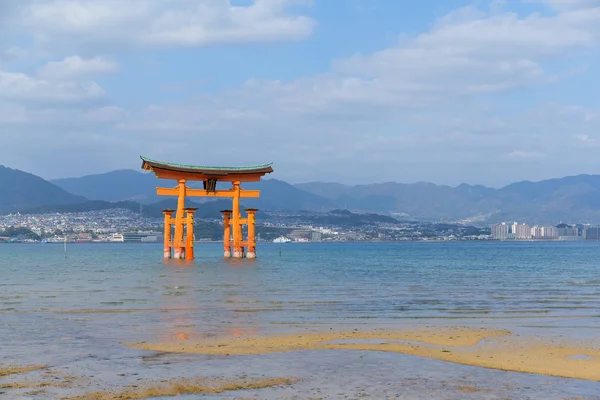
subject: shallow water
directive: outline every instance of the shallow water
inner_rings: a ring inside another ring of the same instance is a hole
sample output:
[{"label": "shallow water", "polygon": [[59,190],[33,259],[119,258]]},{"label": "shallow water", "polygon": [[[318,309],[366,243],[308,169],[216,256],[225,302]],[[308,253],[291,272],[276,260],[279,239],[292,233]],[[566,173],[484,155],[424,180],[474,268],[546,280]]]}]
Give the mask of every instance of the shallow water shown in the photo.
[{"label": "shallow water", "polygon": [[[594,398],[600,391],[599,383],[496,371],[395,354],[364,353],[359,360],[353,352],[310,352],[244,357],[161,356],[145,362],[143,357],[153,353],[123,347],[119,342],[135,342],[222,334],[278,332],[318,327],[353,327],[360,326],[402,327],[422,324],[495,326],[558,338],[584,338],[590,346],[600,346],[600,244],[596,243],[341,243],[283,244],[260,243],[258,260],[222,260],[221,244],[197,244],[195,262],[163,261],[161,244],[72,244],[65,259],[62,245],[0,245],[0,363],[45,363],[67,372],[91,375],[98,386],[117,385],[128,378],[115,375],[116,369],[128,376],[160,377],[166,374],[225,375],[259,373],[302,377],[303,382],[292,387],[236,395],[241,397],[278,398],[286,396],[336,398],[389,398],[399,394],[408,398],[565,398],[583,396]],[[459,386],[481,386],[481,391],[463,392]],[[27,398],[23,391],[3,394],[15,398]],[[502,385],[511,381],[510,392]],[[172,358],[172,362],[155,361]]]}]

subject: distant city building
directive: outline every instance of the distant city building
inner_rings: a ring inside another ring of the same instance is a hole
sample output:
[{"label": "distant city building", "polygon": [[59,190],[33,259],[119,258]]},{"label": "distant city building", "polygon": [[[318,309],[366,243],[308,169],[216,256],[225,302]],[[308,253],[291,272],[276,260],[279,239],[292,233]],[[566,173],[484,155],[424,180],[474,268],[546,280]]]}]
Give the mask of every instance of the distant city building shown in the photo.
[{"label": "distant city building", "polygon": [[[492,239],[501,240],[507,240],[511,239],[518,240],[526,240],[535,239],[542,240],[546,239],[551,240],[560,240],[571,241],[584,240],[584,238],[580,233],[580,226],[574,225],[560,224],[556,226],[545,225],[537,225],[531,226],[526,223],[517,223],[519,222],[509,223],[504,222],[502,223],[491,225],[491,235]],[[588,228],[590,237],[593,237],[600,241],[600,233],[594,228]],[[600,227],[596,229],[600,230]]]},{"label": "distant city building", "polygon": [[495,224],[491,226],[491,235],[493,239],[501,240],[505,240],[509,238],[509,225],[504,222],[500,224]]},{"label": "distant city building", "polygon": [[512,225],[513,229],[512,232],[515,239],[530,239],[532,235],[531,232],[531,227],[527,224],[518,224],[516,223]]},{"label": "distant city building", "polygon": [[293,230],[287,234],[287,237],[295,241],[300,241],[307,240],[312,237],[312,235],[313,231],[309,229],[295,229]]},{"label": "distant city building", "polygon": [[536,225],[531,228],[531,237],[535,239],[557,239],[559,235],[558,234],[558,229],[553,226],[540,226]]},{"label": "distant city building", "polygon": [[124,242],[124,237],[122,234],[118,233],[113,233],[115,234],[112,234],[109,240],[109,241],[114,242]]},{"label": "distant city building", "polygon": [[90,241],[92,240],[92,235],[89,233],[79,233],[77,236],[77,241],[81,242]]},{"label": "distant city building", "polygon": [[558,229],[554,226],[547,226],[543,227],[544,238],[555,239],[553,238],[558,238]]},{"label": "distant city building", "polygon": [[163,240],[163,234],[159,232],[125,232],[121,235],[123,235],[124,242],[155,242]]},{"label": "distant city building", "polygon": [[576,225],[572,226],[562,223],[556,226],[558,232],[558,239],[562,241],[574,241],[585,240],[585,236],[583,234],[583,229],[580,236],[580,227]]},{"label": "distant city building", "polygon": [[566,224],[560,224],[555,227],[558,229],[558,236],[565,237],[575,236],[579,236],[579,229],[575,226],[570,226]]},{"label": "distant city building", "polygon": [[322,241],[322,233],[317,231],[313,231],[311,240],[314,242],[318,242]]},{"label": "distant city building", "polygon": [[583,236],[584,236],[586,240],[596,240],[596,241],[600,240],[600,227],[585,227],[583,231]]}]

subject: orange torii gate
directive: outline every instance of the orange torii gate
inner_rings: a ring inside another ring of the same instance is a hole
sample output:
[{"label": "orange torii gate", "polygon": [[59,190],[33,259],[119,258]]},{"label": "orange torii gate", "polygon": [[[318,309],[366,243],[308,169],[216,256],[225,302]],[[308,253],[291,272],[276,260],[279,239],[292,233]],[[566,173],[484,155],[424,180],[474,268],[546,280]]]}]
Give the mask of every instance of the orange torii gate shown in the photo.
[{"label": "orange torii gate", "polygon": [[[240,198],[257,198],[261,195],[259,190],[245,190],[240,187],[242,182],[258,182],[263,175],[273,172],[272,164],[247,167],[214,167],[176,164],[152,160],[142,156],[142,169],[154,172],[157,178],[174,180],[178,182],[178,186],[171,188],[157,188],[157,194],[161,196],[178,196],[177,210],[163,210],[164,218],[164,258],[193,259],[194,253],[193,248],[194,244],[193,233],[195,208],[185,208],[185,196],[203,197],[232,198],[232,210],[221,211],[224,217],[224,256],[238,258],[256,258],[255,219],[256,209],[247,209],[247,218],[242,218],[240,207]],[[189,181],[203,181],[203,189],[192,189],[185,185]],[[219,181],[232,183],[232,188],[228,190],[217,190],[216,186]],[[243,240],[242,228],[243,224],[248,226],[247,241]],[[175,229],[173,236],[171,228],[174,224]],[[244,248],[247,247],[247,253]]]}]

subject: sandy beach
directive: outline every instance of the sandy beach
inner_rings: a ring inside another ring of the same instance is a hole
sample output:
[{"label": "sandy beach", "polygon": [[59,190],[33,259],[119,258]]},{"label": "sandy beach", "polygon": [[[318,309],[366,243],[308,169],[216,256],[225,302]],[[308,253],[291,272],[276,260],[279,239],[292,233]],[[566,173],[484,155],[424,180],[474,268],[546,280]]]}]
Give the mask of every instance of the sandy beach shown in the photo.
[{"label": "sandy beach", "polygon": [[279,336],[272,335],[256,336],[241,336],[198,341],[189,339],[185,339],[169,343],[136,343],[129,346],[152,351],[227,355],[229,356],[310,350],[351,350],[389,352],[413,355],[442,360],[455,363],[501,370],[542,374],[552,376],[600,381],[600,350],[587,348],[583,345],[560,346],[539,338],[525,337],[512,334],[507,330],[460,327],[436,327],[399,330],[380,330],[368,331],[356,330],[336,332],[301,332]]},{"label": "sandy beach", "polygon": [[[566,345],[564,341],[556,344],[556,339],[517,334],[504,329],[458,326],[441,326],[370,330],[361,325],[361,329],[319,331],[314,329],[276,335],[262,334],[198,335],[194,337],[177,336],[171,341],[119,344],[120,351],[130,348],[141,352],[143,360],[168,364],[186,355],[212,358],[230,364],[265,366],[269,361],[263,357],[279,355],[281,360],[292,362],[297,359],[306,359],[317,365],[339,353],[341,361],[354,353],[354,369],[361,366],[356,360],[381,359],[377,354],[394,354],[416,356],[419,374],[439,374],[417,359],[430,359],[470,367],[483,367],[488,370],[499,370],[600,382],[600,351],[583,342]],[[146,379],[136,378],[128,383],[115,385],[100,381],[93,375],[70,374],[44,365],[0,365],[0,390],[17,390],[34,397],[62,393],[61,400],[91,400],[144,399],[162,396],[197,395],[205,396],[226,393],[251,393],[260,396],[251,398],[280,398],[281,391],[303,392],[307,383],[302,378],[283,368],[284,375],[275,376],[274,371],[263,371],[265,376],[231,375],[231,370],[220,370],[223,376],[193,376],[181,377],[181,369],[175,369],[162,378]],[[490,382],[464,374],[441,382],[446,394],[459,393],[466,398],[497,394],[503,391],[512,393],[502,398],[520,399],[520,389],[515,384],[492,389]],[[418,378],[406,378],[398,383],[404,388],[417,388]],[[322,383],[316,391],[326,394],[325,398],[337,398]],[[432,391],[432,383],[425,379],[418,393]],[[117,375],[132,378],[138,375],[130,368]],[[377,388],[373,387],[366,385],[363,394]],[[579,399],[593,399],[593,397],[572,397]],[[347,367],[341,367],[344,371],[348,373]]]}]

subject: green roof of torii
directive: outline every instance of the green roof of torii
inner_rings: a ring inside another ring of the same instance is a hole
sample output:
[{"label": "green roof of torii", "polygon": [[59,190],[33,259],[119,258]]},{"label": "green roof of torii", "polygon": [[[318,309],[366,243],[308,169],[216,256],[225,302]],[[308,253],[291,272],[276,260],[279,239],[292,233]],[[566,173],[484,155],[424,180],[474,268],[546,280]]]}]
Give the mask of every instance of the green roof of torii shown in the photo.
[{"label": "green roof of torii", "polygon": [[149,169],[146,167],[176,171],[185,172],[209,174],[250,173],[269,173],[273,172],[272,163],[253,166],[221,167],[215,166],[204,166],[196,165],[178,164],[154,160],[143,156],[139,156],[143,160],[142,169]]}]

